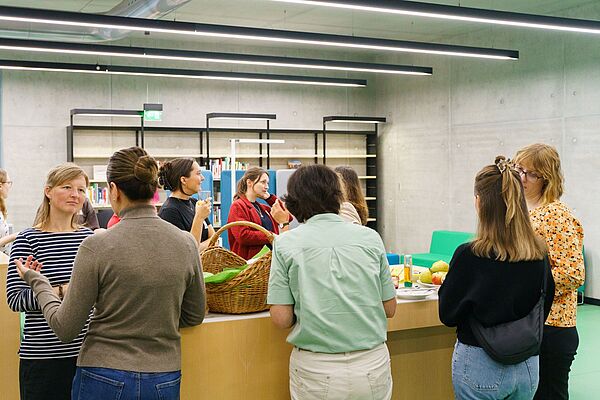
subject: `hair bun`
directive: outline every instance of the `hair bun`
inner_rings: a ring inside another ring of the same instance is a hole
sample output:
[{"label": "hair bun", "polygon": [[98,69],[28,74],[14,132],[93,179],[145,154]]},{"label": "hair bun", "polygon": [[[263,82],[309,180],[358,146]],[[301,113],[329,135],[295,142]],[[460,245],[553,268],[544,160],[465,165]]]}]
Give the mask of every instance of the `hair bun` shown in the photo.
[{"label": "hair bun", "polygon": [[134,167],[134,175],[136,179],[144,183],[153,184],[157,182],[158,176],[158,166],[156,162],[152,157],[148,155],[140,156]]}]

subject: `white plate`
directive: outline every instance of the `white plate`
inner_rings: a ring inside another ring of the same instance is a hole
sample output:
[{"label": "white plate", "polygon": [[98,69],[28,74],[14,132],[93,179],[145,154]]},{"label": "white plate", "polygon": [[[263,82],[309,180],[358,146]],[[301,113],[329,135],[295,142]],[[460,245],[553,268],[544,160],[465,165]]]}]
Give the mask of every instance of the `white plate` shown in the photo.
[{"label": "white plate", "polygon": [[417,300],[424,299],[430,295],[435,293],[435,289],[410,288],[401,288],[396,290],[396,297],[402,299]]},{"label": "white plate", "polygon": [[423,288],[433,288],[438,289],[441,285],[430,284],[428,283],[424,283],[419,280],[417,280],[417,285]]}]

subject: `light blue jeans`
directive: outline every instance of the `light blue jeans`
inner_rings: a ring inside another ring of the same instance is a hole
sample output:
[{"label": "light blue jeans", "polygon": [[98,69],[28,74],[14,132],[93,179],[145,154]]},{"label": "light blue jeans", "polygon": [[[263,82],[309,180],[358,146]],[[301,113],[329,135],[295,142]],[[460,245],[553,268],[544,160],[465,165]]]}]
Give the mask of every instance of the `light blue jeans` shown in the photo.
[{"label": "light blue jeans", "polygon": [[452,379],[455,396],[457,400],[494,400],[498,399],[519,400],[533,399],[539,380],[539,356],[533,356],[523,362],[513,365],[503,365],[490,358],[482,348],[463,344],[457,340],[452,359]]},{"label": "light blue jeans", "polygon": [[72,400],[145,400],[149,399],[180,400],[180,393],[181,371],[158,373],[143,373],[104,368],[78,367],[73,381],[72,394]]}]

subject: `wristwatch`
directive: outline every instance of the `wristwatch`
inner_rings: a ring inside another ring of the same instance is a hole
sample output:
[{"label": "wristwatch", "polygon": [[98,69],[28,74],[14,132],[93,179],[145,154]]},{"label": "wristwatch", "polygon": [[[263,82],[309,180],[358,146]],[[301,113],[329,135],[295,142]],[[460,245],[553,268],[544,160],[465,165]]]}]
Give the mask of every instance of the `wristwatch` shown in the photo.
[{"label": "wristwatch", "polygon": [[279,227],[280,229],[290,225],[290,224],[289,220],[288,222],[282,223],[279,224]]}]

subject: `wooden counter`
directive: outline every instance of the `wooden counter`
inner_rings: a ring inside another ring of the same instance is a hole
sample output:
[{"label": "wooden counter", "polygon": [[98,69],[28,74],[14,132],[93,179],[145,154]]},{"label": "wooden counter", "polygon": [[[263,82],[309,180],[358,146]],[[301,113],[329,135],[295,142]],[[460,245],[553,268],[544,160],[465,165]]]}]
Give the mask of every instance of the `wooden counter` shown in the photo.
[{"label": "wooden counter", "polygon": [[[277,329],[268,318],[268,312],[241,317],[231,316],[209,316],[201,326],[182,329],[183,378],[181,399],[213,399],[276,400],[289,399],[288,378],[288,363],[292,346],[285,342],[288,331]],[[455,331],[442,325],[438,318],[437,299],[420,301],[399,301],[395,317],[389,321],[387,342],[392,358],[392,369],[394,384],[393,399],[430,400],[453,399],[451,380],[451,361],[453,348],[456,338]]]},{"label": "wooden counter", "polygon": [[12,312],[8,307],[6,296],[6,277],[8,260],[8,256],[0,251],[0,352],[0,387],[2,388],[1,399],[11,400],[15,400],[19,399],[18,378],[19,380],[19,359],[18,355],[20,324],[19,313]]},{"label": "wooden counter", "polygon": [[[181,399],[188,400],[202,399],[221,400],[282,400],[289,399],[288,380],[288,362],[292,347],[284,341],[288,332],[274,327],[267,312],[242,316],[229,316],[209,315],[201,326],[182,329],[182,371],[183,375]],[[393,399],[430,400],[453,399],[451,380],[451,356],[456,337],[454,330],[442,326],[438,318],[436,298],[431,300],[415,301],[399,301],[395,317],[388,322],[388,347],[391,353],[394,384]],[[18,373],[19,315],[9,310],[6,303],[6,285],[7,257],[0,254],[0,384],[2,388],[1,400],[18,400]]]}]

